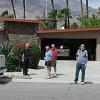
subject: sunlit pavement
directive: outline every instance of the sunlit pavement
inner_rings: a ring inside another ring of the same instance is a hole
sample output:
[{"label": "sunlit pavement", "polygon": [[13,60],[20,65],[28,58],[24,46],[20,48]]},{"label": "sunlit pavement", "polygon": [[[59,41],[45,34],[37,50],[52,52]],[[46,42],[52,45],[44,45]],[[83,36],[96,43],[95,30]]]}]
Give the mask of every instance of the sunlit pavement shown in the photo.
[{"label": "sunlit pavement", "polygon": [[[30,78],[28,79],[24,79],[22,73],[23,72],[19,72],[5,73],[6,76],[12,76],[12,82],[32,82],[36,83],[34,82],[38,83],[36,82],[45,83],[73,83],[75,71],[76,61],[58,61],[57,64],[57,76],[56,78],[46,79],[45,80],[46,74],[46,68],[44,66],[44,61],[41,60],[39,64],[39,66],[40,66],[38,70],[29,70],[29,72]],[[86,83],[96,84],[100,84],[100,62],[91,61],[90,63],[89,61],[86,69]],[[80,80],[79,78],[79,82],[80,84]],[[53,69],[52,72],[53,74]]]}]

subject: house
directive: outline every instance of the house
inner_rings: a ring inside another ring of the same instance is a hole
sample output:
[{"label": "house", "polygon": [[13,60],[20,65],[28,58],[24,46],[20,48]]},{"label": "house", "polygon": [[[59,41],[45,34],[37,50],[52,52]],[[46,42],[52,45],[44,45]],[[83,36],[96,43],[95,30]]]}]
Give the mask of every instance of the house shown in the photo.
[{"label": "house", "polygon": [[69,30],[64,29],[50,30],[41,30],[37,31],[37,35],[39,38],[39,44],[41,48],[42,54],[44,54],[44,49],[46,45],[52,45],[50,44],[54,43],[58,49],[60,45],[64,45],[64,49],[65,48],[69,49],[69,56],[65,58],[67,59],[70,60],[75,60],[76,58],[76,54],[77,50],[82,42],[83,43],[86,45],[86,49],[88,50],[89,56],[89,60],[98,61],[100,61],[100,28],[83,28],[81,29],[67,29]]},{"label": "house", "polygon": [[64,48],[69,50],[68,54],[63,59],[71,60],[75,60],[76,56],[76,52],[82,42],[83,43],[86,45],[86,49],[88,50],[89,56],[89,60],[98,61],[100,61],[100,27],[96,28],[91,28],[73,29],[67,29],[69,30],[64,29],[50,30],[44,29],[43,22],[39,20],[34,20],[22,19],[4,18],[0,18],[0,42],[2,43],[3,41],[8,39],[14,43],[15,41],[15,43],[19,41],[31,41],[37,44],[39,44],[40,47],[42,52],[42,58],[43,58],[45,50],[45,46],[48,45],[52,45],[50,44],[54,43],[58,49],[60,45],[64,45]]},{"label": "house", "polygon": [[[5,39],[7,39],[8,36],[8,39],[12,41],[13,42],[18,42],[18,40],[21,41],[19,40],[28,41],[26,42],[31,41],[37,43],[38,43],[38,40],[36,35],[36,31],[41,29],[42,27],[41,28],[42,24],[43,26],[42,21],[36,20],[20,19],[8,18],[0,18],[0,25],[2,33],[0,33],[4,35],[2,35],[3,37],[7,36]],[[0,41],[1,39],[1,42],[3,38],[1,37]]]},{"label": "house", "polygon": [[0,44],[5,40],[7,39],[7,35],[5,33],[6,29],[5,28],[1,28],[0,26]]}]

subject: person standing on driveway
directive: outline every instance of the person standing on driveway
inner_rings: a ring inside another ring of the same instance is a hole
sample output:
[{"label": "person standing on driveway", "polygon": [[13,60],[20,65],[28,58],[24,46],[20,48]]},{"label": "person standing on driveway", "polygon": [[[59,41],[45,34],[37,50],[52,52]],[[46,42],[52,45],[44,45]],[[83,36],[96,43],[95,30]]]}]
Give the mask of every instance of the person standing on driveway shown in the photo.
[{"label": "person standing on driveway", "polygon": [[51,45],[52,56],[51,61],[51,65],[54,69],[54,77],[56,77],[56,73],[57,69],[56,67],[57,59],[57,55],[59,54],[60,50],[64,49],[63,48],[63,44],[61,47],[60,45],[60,49],[58,49],[54,46],[56,45],[54,44]]},{"label": "person standing on driveway", "polygon": [[30,60],[30,46],[27,42],[25,45],[25,50],[24,48],[22,56],[23,68],[23,75],[27,76],[28,74],[28,68]]},{"label": "person standing on driveway", "polygon": [[85,45],[83,44],[81,44],[79,49],[76,54],[76,58],[77,62],[76,67],[75,80],[74,79],[75,83],[76,84],[77,84],[80,70],[82,71],[81,82],[82,85],[84,85],[85,75],[85,71],[88,59],[88,53],[86,49],[85,51]]},{"label": "person standing on driveway", "polygon": [[51,61],[52,53],[49,46],[44,47],[46,48],[45,57],[44,56],[45,64],[46,68],[47,66],[47,75],[46,79],[50,79],[51,73]]}]

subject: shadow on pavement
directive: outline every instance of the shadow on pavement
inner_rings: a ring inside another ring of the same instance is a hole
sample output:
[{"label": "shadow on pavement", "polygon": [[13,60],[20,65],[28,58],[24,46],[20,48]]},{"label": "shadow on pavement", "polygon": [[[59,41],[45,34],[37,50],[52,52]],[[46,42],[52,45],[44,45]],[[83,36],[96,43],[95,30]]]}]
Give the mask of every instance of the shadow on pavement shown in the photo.
[{"label": "shadow on pavement", "polygon": [[85,84],[93,84],[93,82],[85,82]]},{"label": "shadow on pavement", "polygon": [[0,84],[6,84],[12,81],[12,77],[5,76],[1,76],[0,79]]},{"label": "shadow on pavement", "polygon": [[61,76],[66,74],[57,74],[57,76]]},{"label": "shadow on pavement", "polygon": [[29,75],[38,75],[34,73],[33,73],[29,73]]},{"label": "shadow on pavement", "polygon": [[37,70],[44,69],[46,68],[43,66],[38,66]]},{"label": "shadow on pavement", "polygon": [[[89,81],[85,82],[85,84],[88,84],[86,85],[91,84],[95,84],[92,82],[87,82]],[[76,83],[73,82],[69,84],[71,84],[72,85]],[[78,83],[76,84],[82,84],[80,83],[82,82]]]}]

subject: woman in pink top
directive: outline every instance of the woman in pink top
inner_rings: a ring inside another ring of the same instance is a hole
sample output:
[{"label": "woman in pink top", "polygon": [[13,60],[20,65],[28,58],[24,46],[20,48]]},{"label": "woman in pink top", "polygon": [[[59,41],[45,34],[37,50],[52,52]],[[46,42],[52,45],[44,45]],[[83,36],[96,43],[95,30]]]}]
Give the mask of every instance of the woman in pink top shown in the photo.
[{"label": "woman in pink top", "polygon": [[51,60],[51,64],[54,69],[54,77],[56,77],[56,70],[57,70],[56,66],[57,60],[57,56],[59,53],[62,48],[63,50],[63,46],[64,45],[60,46],[60,49],[56,49],[55,46],[55,44],[52,44],[51,46],[52,56]]}]

